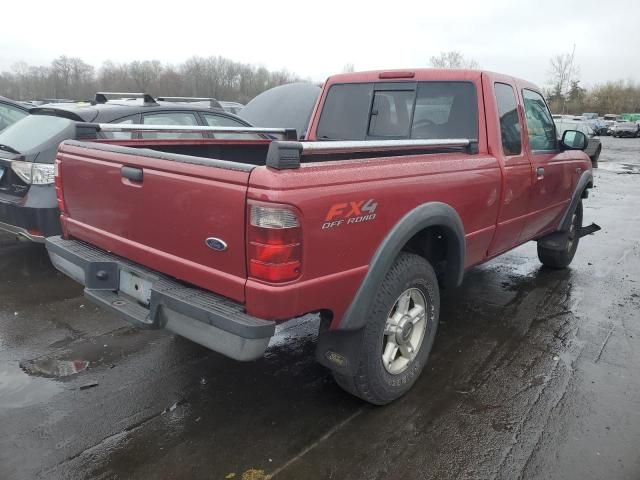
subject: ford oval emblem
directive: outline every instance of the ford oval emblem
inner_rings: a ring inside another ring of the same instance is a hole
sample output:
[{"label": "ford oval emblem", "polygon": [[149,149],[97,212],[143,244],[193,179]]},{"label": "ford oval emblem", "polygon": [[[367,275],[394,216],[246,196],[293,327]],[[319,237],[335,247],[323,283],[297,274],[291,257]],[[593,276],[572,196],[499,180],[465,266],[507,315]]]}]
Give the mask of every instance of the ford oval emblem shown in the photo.
[{"label": "ford oval emblem", "polygon": [[206,245],[210,248],[217,251],[223,251],[227,249],[227,243],[222,240],[218,238],[212,237],[210,237],[206,239]]}]

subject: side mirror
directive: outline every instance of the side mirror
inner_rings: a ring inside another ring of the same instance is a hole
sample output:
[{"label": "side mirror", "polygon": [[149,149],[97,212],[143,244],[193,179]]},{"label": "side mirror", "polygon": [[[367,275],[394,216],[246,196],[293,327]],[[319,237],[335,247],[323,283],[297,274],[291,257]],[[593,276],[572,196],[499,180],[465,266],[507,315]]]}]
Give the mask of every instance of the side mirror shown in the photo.
[{"label": "side mirror", "polygon": [[588,140],[585,134],[576,130],[567,130],[562,134],[561,145],[563,150],[584,150],[588,144]]}]

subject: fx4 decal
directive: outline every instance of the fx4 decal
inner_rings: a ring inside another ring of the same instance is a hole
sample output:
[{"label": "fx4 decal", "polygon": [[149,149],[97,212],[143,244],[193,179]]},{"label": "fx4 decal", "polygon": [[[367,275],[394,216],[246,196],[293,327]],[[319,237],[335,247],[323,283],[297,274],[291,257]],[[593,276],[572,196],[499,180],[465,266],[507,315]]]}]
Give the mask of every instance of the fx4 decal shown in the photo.
[{"label": "fx4 decal", "polygon": [[373,198],[368,200],[354,201],[333,204],[329,209],[325,218],[325,221],[322,225],[322,229],[330,229],[345,224],[354,224],[374,220],[376,216],[375,212],[378,204]]}]

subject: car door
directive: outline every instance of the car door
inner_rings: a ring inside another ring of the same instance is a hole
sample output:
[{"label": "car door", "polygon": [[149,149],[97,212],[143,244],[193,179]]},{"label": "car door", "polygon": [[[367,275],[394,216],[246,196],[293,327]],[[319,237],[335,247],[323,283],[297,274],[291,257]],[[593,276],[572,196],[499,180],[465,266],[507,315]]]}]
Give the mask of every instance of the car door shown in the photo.
[{"label": "car door", "polygon": [[489,77],[485,77],[485,91],[492,91],[496,104],[497,121],[499,125],[499,135],[501,143],[499,150],[490,152],[503,164],[503,191],[495,235],[488,249],[488,256],[494,256],[517,245],[528,217],[530,200],[530,192],[532,183],[531,170],[531,162],[523,146],[522,135],[522,111],[518,107],[517,95],[512,85],[500,82],[496,82],[491,85]]},{"label": "car door", "polygon": [[559,219],[571,197],[573,186],[575,182],[572,161],[569,155],[560,151],[555,127],[549,110],[544,99],[540,93],[525,87],[520,90],[525,116],[525,126],[527,135],[526,152],[530,160],[532,169],[531,174],[532,184],[530,192],[529,214],[520,239],[523,242],[554,230]]}]

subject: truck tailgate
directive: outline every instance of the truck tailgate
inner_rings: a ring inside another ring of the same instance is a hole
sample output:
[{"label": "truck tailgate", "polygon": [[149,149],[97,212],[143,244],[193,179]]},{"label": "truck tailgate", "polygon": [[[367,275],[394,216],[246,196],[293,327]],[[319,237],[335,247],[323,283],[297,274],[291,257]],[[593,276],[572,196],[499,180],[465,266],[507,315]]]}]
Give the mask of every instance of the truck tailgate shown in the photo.
[{"label": "truck tailgate", "polygon": [[[117,146],[69,141],[61,145],[58,155],[58,170],[64,198],[64,210],[60,218],[66,235],[82,240],[178,279],[201,287],[240,302],[244,302],[244,288],[246,277],[245,246],[245,207],[247,186],[252,166],[236,163]],[[214,243],[218,250],[207,245],[207,238],[217,238],[223,242]]]}]

